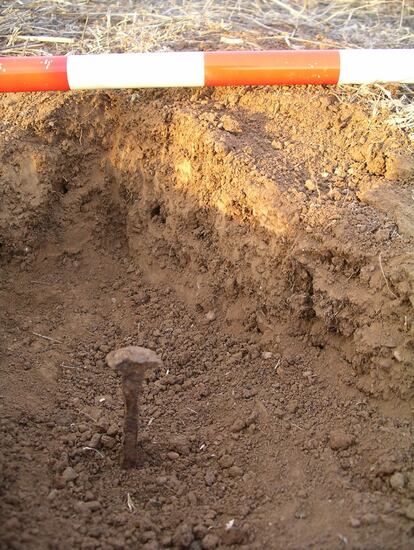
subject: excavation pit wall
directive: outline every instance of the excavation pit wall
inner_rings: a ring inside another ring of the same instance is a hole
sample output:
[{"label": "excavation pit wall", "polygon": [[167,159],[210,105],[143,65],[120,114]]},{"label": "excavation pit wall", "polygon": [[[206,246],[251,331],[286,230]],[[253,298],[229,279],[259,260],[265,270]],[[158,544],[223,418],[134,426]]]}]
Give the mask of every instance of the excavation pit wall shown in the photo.
[{"label": "excavation pit wall", "polygon": [[103,253],[110,246],[127,246],[128,255],[120,258],[120,270],[132,258],[149,282],[169,285],[191,309],[224,319],[232,331],[248,334],[284,357],[293,337],[321,357],[320,376],[330,379],[339,368],[350,384],[384,403],[398,403],[399,414],[408,412],[413,389],[414,330],[413,326],[414,280],[412,186],[413,163],[407,139],[385,121],[386,115],[375,118],[361,106],[350,103],[331,89],[304,88],[233,89],[59,94],[10,95],[1,97],[2,126],[0,176],[2,183],[0,214],[3,258],[18,260],[22,269],[29,270],[34,257],[47,251],[51,240],[65,242],[64,255],[73,260],[90,244]]}]

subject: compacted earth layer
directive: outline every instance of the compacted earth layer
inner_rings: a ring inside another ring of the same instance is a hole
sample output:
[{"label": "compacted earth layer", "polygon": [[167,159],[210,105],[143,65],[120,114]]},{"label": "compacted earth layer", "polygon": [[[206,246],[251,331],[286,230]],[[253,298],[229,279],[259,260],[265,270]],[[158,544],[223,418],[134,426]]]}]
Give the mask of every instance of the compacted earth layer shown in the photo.
[{"label": "compacted earth layer", "polygon": [[[408,139],[388,122],[386,113],[373,113],[334,88],[293,87],[105,93],[7,95],[0,98],[0,370],[0,451],[0,548],[25,549],[112,549],[313,548],[408,549],[414,546],[414,478],[412,417],[414,336],[414,161]],[[121,469],[123,403],[120,377],[106,365],[106,353],[126,345],[141,345],[159,353],[164,367],[148,372],[140,398],[138,468]]]}]

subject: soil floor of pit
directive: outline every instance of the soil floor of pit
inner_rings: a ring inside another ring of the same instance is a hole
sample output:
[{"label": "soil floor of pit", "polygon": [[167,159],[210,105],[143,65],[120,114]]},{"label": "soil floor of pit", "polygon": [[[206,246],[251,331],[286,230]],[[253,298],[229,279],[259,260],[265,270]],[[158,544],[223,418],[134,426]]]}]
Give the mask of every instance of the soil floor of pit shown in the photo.
[{"label": "soil floor of pit", "polygon": [[[257,189],[268,186],[260,175],[242,172],[252,156],[268,175],[286,137],[271,145],[265,141],[263,113],[245,119],[247,103],[217,129],[228,137],[207,142],[209,127],[234,91],[223,92],[212,98],[177,95],[181,113],[191,130],[178,145],[168,106],[172,96],[149,95],[155,132],[146,150],[121,141],[115,123],[120,112],[131,123],[119,133],[132,140],[139,125],[133,111],[118,106],[126,96],[76,96],[50,101],[42,115],[34,115],[25,99],[6,99],[2,102],[4,131],[2,180],[10,209],[2,210],[0,218],[8,221],[0,279],[1,327],[1,500],[0,547],[16,549],[233,548],[248,549],[408,549],[414,546],[414,479],[410,410],[411,386],[400,370],[409,363],[398,360],[370,372],[372,356],[389,362],[389,349],[397,349],[399,331],[393,345],[373,346],[365,356],[352,336],[382,318],[381,339],[390,337],[394,311],[411,323],[402,277],[384,281],[384,269],[410,251],[412,243],[395,221],[353,196],[362,189],[323,186],[329,175],[321,175],[318,213],[340,208],[346,217],[350,206],[359,224],[340,226],[339,244],[327,243],[331,229],[316,226],[302,236],[276,235],[269,216],[253,211],[261,198]],[[133,343],[159,352],[165,366],[148,374],[141,395],[138,468],[121,470],[123,404],[120,379],[104,362],[108,351]],[[228,181],[247,181],[243,199],[206,204],[220,184],[212,159],[196,190],[187,193],[192,170],[191,138],[223,158],[223,179],[238,161],[241,167]],[[77,118],[80,109],[108,112],[93,123],[62,136],[55,118]],[[372,169],[364,180],[364,192],[393,168],[393,161],[371,155]],[[280,229],[304,221],[294,216],[290,199],[277,205]],[[292,166],[278,166],[285,182],[299,178],[303,166],[295,163],[295,147],[289,147]],[[310,92],[296,91],[284,100],[298,119]],[[315,186],[305,174],[306,192],[296,196],[297,209],[315,200]],[[184,152],[181,158],[155,152],[159,140]],[[319,282],[327,261],[332,265],[329,291]],[[319,99],[331,120],[332,96],[322,91]],[[309,233],[320,231],[324,241],[309,252]],[[26,107],[35,120],[30,128],[16,115]],[[267,105],[266,90],[252,96],[251,105]],[[297,260],[267,263],[288,250]],[[353,159],[353,174],[368,165]],[[38,108],[51,96],[35,95]],[[242,238],[248,252],[235,254]],[[382,250],[390,251],[383,264],[377,261]],[[245,257],[262,259],[245,268]],[[117,153],[108,153],[111,141],[117,142]],[[163,163],[169,166],[162,175],[156,168]],[[343,305],[335,310],[334,292]],[[239,102],[252,91],[239,91]],[[349,302],[339,297],[345,287]],[[366,124],[359,115],[354,127]],[[281,109],[269,105],[274,117]],[[111,157],[110,169],[101,159]],[[328,134],[325,147],[334,147]],[[412,221],[404,210],[406,225]]]}]

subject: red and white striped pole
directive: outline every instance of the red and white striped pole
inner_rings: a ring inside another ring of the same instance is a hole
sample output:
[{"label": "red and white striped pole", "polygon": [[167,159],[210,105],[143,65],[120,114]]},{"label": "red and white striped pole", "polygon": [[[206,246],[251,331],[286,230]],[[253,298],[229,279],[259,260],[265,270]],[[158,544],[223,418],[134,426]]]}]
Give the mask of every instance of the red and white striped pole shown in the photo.
[{"label": "red and white striped pole", "polygon": [[325,84],[365,84],[380,82],[414,83],[414,49],[390,49],[362,50],[313,50],[291,51],[281,50],[250,52],[246,51],[139,53],[27,57],[0,57],[0,92],[20,92],[64,90],[170,87],[260,85]]}]

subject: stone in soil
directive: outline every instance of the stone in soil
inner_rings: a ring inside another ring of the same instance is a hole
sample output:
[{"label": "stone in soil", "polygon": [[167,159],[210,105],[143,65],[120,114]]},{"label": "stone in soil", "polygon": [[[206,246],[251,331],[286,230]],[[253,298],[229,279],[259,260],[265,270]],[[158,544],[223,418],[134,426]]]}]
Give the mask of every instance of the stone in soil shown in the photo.
[{"label": "stone in soil", "polygon": [[354,444],[355,440],[353,436],[346,432],[340,429],[336,429],[331,431],[329,435],[329,440],[331,449],[336,450],[343,450],[347,449]]}]

